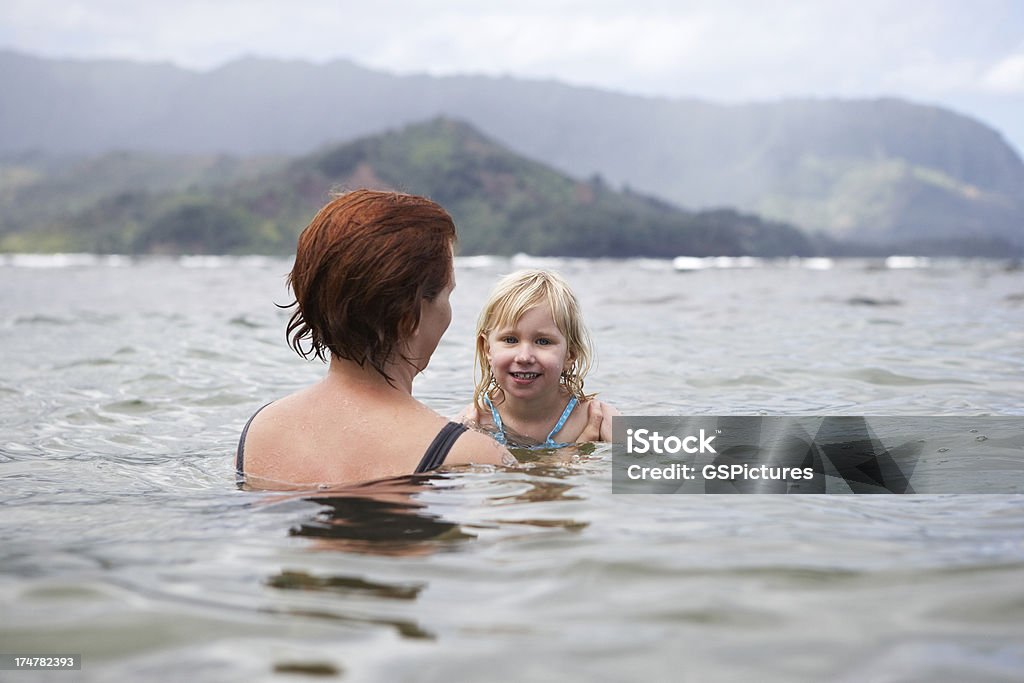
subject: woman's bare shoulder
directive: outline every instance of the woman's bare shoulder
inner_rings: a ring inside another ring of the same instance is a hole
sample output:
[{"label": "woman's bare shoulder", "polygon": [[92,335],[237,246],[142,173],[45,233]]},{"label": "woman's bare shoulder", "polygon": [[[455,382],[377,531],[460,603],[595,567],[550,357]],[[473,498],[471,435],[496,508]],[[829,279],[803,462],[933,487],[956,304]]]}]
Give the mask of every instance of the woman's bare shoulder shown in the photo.
[{"label": "woman's bare shoulder", "polygon": [[281,477],[285,480],[292,480],[291,474],[298,462],[305,458],[309,449],[308,435],[316,432],[316,423],[321,417],[316,410],[316,400],[307,389],[275,400],[264,406],[252,417],[247,428],[242,446],[244,455],[244,470],[247,475]]},{"label": "woman's bare shoulder", "polygon": [[489,435],[470,429],[461,435],[455,442],[446,461],[449,464],[489,464],[505,466],[516,466],[518,462],[506,448]]},{"label": "woman's bare shoulder", "polygon": [[287,409],[282,407],[279,402],[273,402],[260,409],[251,419],[247,426],[240,446],[243,450],[244,458],[244,470],[246,475],[270,479],[281,473],[275,471],[275,465],[279,466],[282,460],[283,446],[287,441],[285,425],[289,424],[285,415]]},{"label": "woman's bare shoulder", "polygon": [[265,405],[252,417],[246,441],[247,452],[251,437],[259,441],[271,439],[279,435],[285,435],[292,429],[308,420],[309,412],[306,408],[306,402],[301,394],[293,394],[281,398]]}]

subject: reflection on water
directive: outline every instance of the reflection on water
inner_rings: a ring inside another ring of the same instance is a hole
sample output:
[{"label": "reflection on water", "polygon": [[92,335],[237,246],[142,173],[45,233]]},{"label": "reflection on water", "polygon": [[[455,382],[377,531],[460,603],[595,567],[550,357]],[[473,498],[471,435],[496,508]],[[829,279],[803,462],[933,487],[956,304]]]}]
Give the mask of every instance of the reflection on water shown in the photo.
[{"label": "reflection on water", "polygon": [[[316,509],[288,530],[289,537],[307,539],[306,551],[385,558],[424,558],[438,553],[458,550],[467,542],[478,539],[478,532],[502,530],[511,537],[517,527],[577,534],[589,527],[588,522],[556,517],[492,518],[463,525],[446,519],[420,498],[428,492],[452,483],[452,477],[435,473],[428,475],[412,475],[311,493],[289,494],[271,499],[277,504],[299,500],[315,505]],[[288,600],[265,609],[272,613],[324,620],[356,627],[385,626],[406,639],[433,640],[439,636],[416,620],[398,615],[365,615],[365,605],[389,601],[416,603],[429,588],[429,581],[389,581],[356,573],[288,568],[269,575],[265,585],[286,594],[322,596],[316,603]],[[504,508],[532,504],[581,500],[570,492],[575,486],[567,480],[579,475],[578,453],[531,452],[528,476],[513,472],[507,486],[514,488],[514,493],[489,496],[489,505]],[[464,530],[471,526],[477,534]]]},{"label": "reflection on water", "polygon": [[281,662],[274,665],[274,672],[284,674],[298,674],[317,677],[341,676],[345,670],[330,663],[322,662]]},{"label": "reflection on water", "polygon": [[[290,528],[288,535],[312,539],[308,549],[384,556],[416,556],[457,549],[458,544],[478,538],[459,524],[446,520],[417,498],[433,482],[444,482],[450,479],[442,474],[413,475],[366,483],[303,496],[303,500],[314,504],[319,508],[310,519]],[[582,500],[571,492],[575,484],[557,480],[580,475],[564,452],[530,452],[529,477],[515,478],[509,483],[519,485],[514,493],[493,496],[488,500],[491,506]],[[300,572],[285,571],[271,578],[268,583],[275,588],[312,591],[373,593],[382,597],[414,599],[421,589],[421,585],[389,585],[342,577],[317,578]],[[588,523],[571,519],[553,518],[501,519],[473,527],[486,528],[508,524],[579,531],[587,527]]]},{"label": "reflection on water", "polygon": [[426,554],[439,551],[453,544],[475,538],[472,534],[464,532],[458,524],[444,520],[438,515],[427,511],[426,506],[413,497],[429,482],[443,479],[443,475],[412,475],[335,490],[304,498],[321,507],[312,520],[291,528],[289,535],[315,539],[314,549],[394,556]]},{"label": "reflection on water", "polygon": [[435,634],[422,628],[416,621],[409,620],[379,617],[356,616],[326,609],[314,609],[291,608],[267,610],[272,613],[304,618],[322,619],[337,623],[355,627],[368,627],[380,626],[393,628],[396,633],[402,637],[417,640],[432,640],[436,638]]},{"label": "reflection on water", "polygon": [[[289,528],[288,536],[310,539],[306,549],[320,553],[346,553],[385,557],[413,557],[430,555],[476,537],[463,531],[459,524],[445,520],[438,514],[428,511],[426,504],[415,498],[433,483],[445,480],[444,475],[430,474],[399,477],[302,495],[302,500],[318,507],[311,518]],[[365,607],[352,609],[351,604],[362,605],[366,600],[404,601],[415,602],[429,585],[422,581],[389,582],[352,574],[322,574],[286,568],[267,577],[266,585],[279,591],[318,594],[325,598],[314,607],[307,602],[299,604],[284,603],[269,609],[273,613],[325,620],[357,627],[386,626],[402,637],[417,640],[433,640],[437,635],[421,627],[417,620],[395,616],[365,615]],[[276,665],[278,672],[321,674],[322,664],[298,664]],[[284,500],[294,500],[295,496],[286,496]]]},{"label": "reflection on water", "polygon": [[268,585],[278,589],[289,590],[317,591],[347,595],[365,595],[392,599],[411,600],[417,598],[425,584],[393,585],[370,581],[357,577],[334,576],[328,577],[317,577],[301,571],[283,571],[268,580]]},{"label": "reflection on water", "polygon": [[[507,502],[511,503],[530,502],[546,502],[560,500],[579,500],[578,496],[569,494],[573,487],[569,484],[530,477],[522,482],[525,486],[524,490],[511,495],[495,497],[495,502]],[[565,467],[558,467],[558,476],[565,476]]]}]

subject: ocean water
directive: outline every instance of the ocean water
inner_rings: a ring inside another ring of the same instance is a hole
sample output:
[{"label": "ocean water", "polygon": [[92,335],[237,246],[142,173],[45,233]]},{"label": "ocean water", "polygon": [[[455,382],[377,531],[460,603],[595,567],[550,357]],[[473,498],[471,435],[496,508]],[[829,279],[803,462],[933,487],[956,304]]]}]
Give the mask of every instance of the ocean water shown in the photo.
[{"label": "ocean water", "polygon": [[[257,406],[320,378],[324,366],[299,360],[284,343],[287,260],[267,258],[147,260],[82,256],[48,257],[0,256],[0,652],[81,654],[81,671],[0,674],[2,680],[501,680],[1018,681],[1024,676],[1024,498],[1006,495],[868,496],[612,495],[610,451],[528,456],[522,469],[469,468],[309,495],[238,491],[231,462],[239,430]],[[520,266],[541,265],[562,271],[580,295],[600,358],[587,386],[630,415],[1023,415],[1024,404],[1024,271],[1002,262],[701,262],[678,272],[670,262],[475,258],[459,259],[452,326],[415,389],[419,398],[444,414],[457,413],[472,392],[472,329],[480,305],[497,276]]]}]

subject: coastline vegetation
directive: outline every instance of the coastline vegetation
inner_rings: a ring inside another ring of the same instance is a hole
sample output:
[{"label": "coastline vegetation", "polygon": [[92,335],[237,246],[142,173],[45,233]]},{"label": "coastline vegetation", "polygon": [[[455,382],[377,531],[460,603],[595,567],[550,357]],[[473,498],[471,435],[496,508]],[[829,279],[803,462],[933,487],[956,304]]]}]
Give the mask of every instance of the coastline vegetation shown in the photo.
[{"label": "coastline vegetation", "polygon": [[[298,158],[166,155],[120,152],[83,160],[26,155],[0,161],[0,252],[83,252],[137,254],[289,254],[298,235],[330,193],[363,187],[396,189],[431,197],[449,210],[460,230],[459,253],[508,255],[523,252],[539,255],[592,257],[757,256],[868,255],[887,253],[890,247],[807,234],[792,226],[728,208],[692,211],[626,189],[616,190],[598,174],[582,181],[507,150],[464,122],[441,118],[351,142],[325,147]],[[972,240],[968,237],[958,243],[922,240],[910,248],[924,255],[963,252],[1005,256],[1013,247],[1000,240]]]}]

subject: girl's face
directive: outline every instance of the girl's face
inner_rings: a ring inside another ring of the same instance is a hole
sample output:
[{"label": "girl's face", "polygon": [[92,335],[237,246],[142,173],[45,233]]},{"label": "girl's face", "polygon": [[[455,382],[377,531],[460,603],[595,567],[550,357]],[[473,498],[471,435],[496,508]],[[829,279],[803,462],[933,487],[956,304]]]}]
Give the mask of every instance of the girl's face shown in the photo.
[{"label": "girl's face", "polygon": [[487,357],[496,380],[506,395],[525,400],[543,397],[559,391],[561,373],[569,368],[572,362],[565,337],[554,322],[549,306],[544,304],[529,309],[513,324],[493,330],[487,337]]}]

